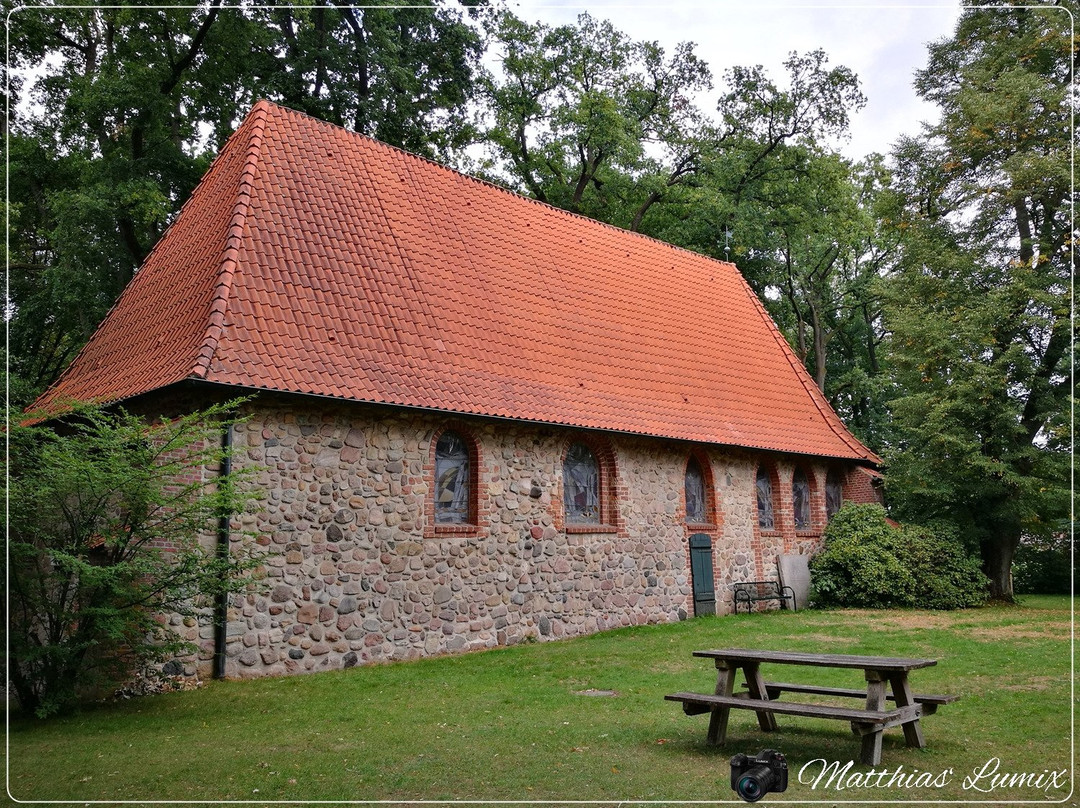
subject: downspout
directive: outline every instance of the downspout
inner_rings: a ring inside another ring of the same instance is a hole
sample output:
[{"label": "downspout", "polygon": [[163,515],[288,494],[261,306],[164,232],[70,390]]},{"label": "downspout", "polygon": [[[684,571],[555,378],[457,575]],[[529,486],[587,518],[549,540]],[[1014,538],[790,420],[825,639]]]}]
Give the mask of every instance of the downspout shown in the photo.
[{"label": "downspout", "polygon": [[[221,590],[216,596],[215,605],[214,665],[213,676],[218,679],[226,678],[226,642],[229,593]],[[219,516],[217,536],[216,554],[219,559],[227,559],[230,551],[230,524],[231,514],[223,511]],[[222,455],[219,479],[226,480],[231,472],[232,426],[230,422],[223,431],[221,441]]]}]

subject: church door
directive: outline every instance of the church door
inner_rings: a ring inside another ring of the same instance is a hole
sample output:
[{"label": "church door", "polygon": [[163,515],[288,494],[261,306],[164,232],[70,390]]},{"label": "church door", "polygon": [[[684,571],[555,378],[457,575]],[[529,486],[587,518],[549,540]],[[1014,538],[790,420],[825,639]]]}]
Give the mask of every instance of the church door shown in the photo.
[{"label": "church door", "polygon": [[712,558],[711,538],[707,534],[698,533],[689,536],[694,607],[694,616],[715,615],[715,597]]}]

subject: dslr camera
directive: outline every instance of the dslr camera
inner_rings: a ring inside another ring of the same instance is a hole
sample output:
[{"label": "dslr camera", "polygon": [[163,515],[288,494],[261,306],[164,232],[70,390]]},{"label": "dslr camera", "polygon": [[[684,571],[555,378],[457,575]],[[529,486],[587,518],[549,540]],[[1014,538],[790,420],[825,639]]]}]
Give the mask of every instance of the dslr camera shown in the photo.
[{"label": "dslr camera", "polygon": [[786,790],[788,782],[788,766],[784,755],[775,750],[765,749],[753,757],[740,753],[731,758],[731,786],[742,799],[748,802],[755,802],[770,792],[782,792]]}]

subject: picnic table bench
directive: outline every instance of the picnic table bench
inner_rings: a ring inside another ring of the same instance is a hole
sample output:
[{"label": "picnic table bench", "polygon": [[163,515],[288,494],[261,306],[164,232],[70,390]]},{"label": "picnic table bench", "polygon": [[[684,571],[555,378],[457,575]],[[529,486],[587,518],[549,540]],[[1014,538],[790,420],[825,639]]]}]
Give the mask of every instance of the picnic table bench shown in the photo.
[{"label": "picnic table bench", "polygon": [[761,581],[747,581],[731,584],[734,594],[734,610],[738,614],[740,604],[745,602],[748,613],[752,611],[753,602],[777,600],[784,606],[789,600],[793,611],[797,611],[797,606],[794,590],[789,586],[783,586],[779,581],[771,580],[763,580]]},{"label": "picnic table bench", "polygon": [[[710,714],[708,744],[719,745],[725,741],[728,717],[731,709],[748,709],[756,712],[760,728],[765,732],[777,729],[775,714],[849,721],[853,732],[862,737],[861,761],[870,765],[880,765],[883,730],[901,725],[907,746],[923,748],[925,744],[919,719],[936,711],[937,707],[957,700],[959,696],[914,694],[907,679],[911,670],[937,665],[937,660],[741,649],[695,651],[693,656],[713,659],[717,670],[717,682],[714,694],[681,692],[664,696],[666,700],[681,702],[686,715]],[[815,667],[862,669],[867,689],[829,687],[810,684],[765,681],[760,672],[761,663],[797,665]],[[864,708],[778,700],[782,692],[866,699]],[[746,692],[734,693],[735,676],[740,669],[744,672]],[[886,706],[886,701],[895,702],[894,706]]]}]

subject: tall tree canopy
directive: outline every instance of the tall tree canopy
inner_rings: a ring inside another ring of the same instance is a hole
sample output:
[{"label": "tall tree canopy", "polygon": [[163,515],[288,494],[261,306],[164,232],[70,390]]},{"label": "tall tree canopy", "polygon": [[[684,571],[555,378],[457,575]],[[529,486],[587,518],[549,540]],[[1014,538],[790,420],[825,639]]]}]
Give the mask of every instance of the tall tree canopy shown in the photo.
[{"label": "tall tree canopy", "polygon": [[205,171],[213,154],[257,99],[265,97],[424,155],[445,156],[471,139],[468,107],[482,45],[481,31],[449,3],[424,2],[406,7],[284,6],[255,3],[233,8],[213,0],[196,7],[21,7],[10,14],[11,72],[40,71],[38,78],[23,87],[29,101],[11,123],[10,359],[15,401],[23,403],[55,378],[98,324]]},{"label": "tall tree canopy", "polygon": [[556,27],[527,23],[504,10],[494,29],[494,43],[502,74],[489,74],[484,81],[484,95],[489,123],[485,136],[489,146],[488,171],[538,200],[637,230],[647,209],[663,195],[662,187],[675,185],[698,168],[698,143],[703,120],[691,96],[711,86],[710,72],[688,43],[679,44],[669,57],[656,42],[634,42],[612,24],[582,13],[576,24]]},{"label": "tall tree canopy", "polygon": [[995,596],[1011,597],[1011,561],[1022,534],[1054,530],[1067,512],[1071,343],[1069,300],[1071,277],[1076,268],[1070,175],[1072,132],[1070,117],[1071,60],[1076,48],[1064,8],[967,9],[952,37],[930,47],[929,65],[916,76],[919,94],[941,107],[942,119],[922,137],[902,140],[894,153],[898,207],[893,216],[905,235],[902,260],[887,285],[890,362],[899,397],[893,402],[896,442],[889,454],[889,490],[901,516],[918,521],[933,517],[951,522],[981,553]]}]

